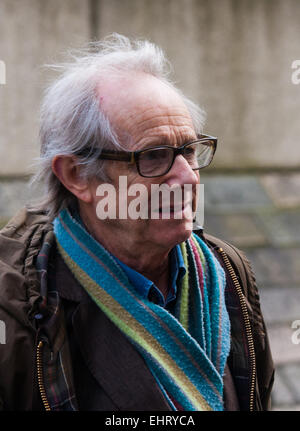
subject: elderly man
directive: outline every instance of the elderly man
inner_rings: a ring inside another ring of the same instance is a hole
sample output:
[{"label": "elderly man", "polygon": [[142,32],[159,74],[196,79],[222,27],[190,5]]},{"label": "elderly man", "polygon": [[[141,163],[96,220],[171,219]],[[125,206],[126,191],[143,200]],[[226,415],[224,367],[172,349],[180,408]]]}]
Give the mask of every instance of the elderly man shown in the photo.
[{"label": "elderly man", "polygon": [[[0,405],[3,410],[262,410],[268,409],[273,377],[273,366],[255,282],[250,266],[243,254],[232,246],[193,228],[199,181],[199,170],[209,165],[216,149],[217,139],[203,134],[203,112],[180,92],[168,79],[168,63],[159,48],[148,42],[131,42],[121,35],[114,35],[75,58],[72,63],[64,65],[63,73],[49,88],[45,96],[41,116],[41,155],[36,179],[42,179],[46,185],[45,201],[38,208],[24,209],[2,230],[0,238],[0,319],[6,327],[6,342],[0,346]],[[153,188],[163,185],[174,191],[167,202],[161,192],[155,206]],[[189,184],[190,195],[187,200],[184,191]],[[126,194],[120,181],[126,180]]]}]

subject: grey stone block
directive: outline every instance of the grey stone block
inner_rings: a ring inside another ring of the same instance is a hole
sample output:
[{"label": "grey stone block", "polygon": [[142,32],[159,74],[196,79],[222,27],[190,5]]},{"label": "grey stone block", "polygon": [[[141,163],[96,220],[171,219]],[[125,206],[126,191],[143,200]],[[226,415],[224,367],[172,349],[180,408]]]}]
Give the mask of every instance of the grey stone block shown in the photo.
[{"label": "grey stone block", "polygon": [[28,186],[28,181],[22,180],[15,180],[11,181],[0,181],[0,219],[7,221],[11,217],[26,204],[33,202],[41,196],[41,190],[37,188],[33,190]]},{"label": "grey stone block", "polygon": [[282,405],[276,406],[273,408],[271,409],[274,411],[300,411],[300,404],[295,405],[293,404],[291,405]]},{"label": "grey stone block", "polygon": [[204,185],[204,205],[205,211],[217,213],[233,213],[249,211],[251,212],[255,212],[260,208],[267,208],[273,206],[271,199],[267,195],[256,177],[252,176],[244,175],[235,176],[229,175],[227,176],[209,176],[201,177],[201,181]]},{"label": "grey stone block", "polygon": [[[264,315],[267,324],[272,324],[279,323],[286,324],[290,325],[292,321],[300,319],[300,288],[294,287],[286,287],[288,286],[280,288],[262,288],[259,290],[261,305]],[[288,331],[291,333],[291,330]]]},{"label": "grey stone block", "polygon": [[219,237],[224,239],[241,248],[248,247],[261,246],[266,244],[266,237],[264,232],[258,222],[257,224],[256,216],[251,214],[233,214],[218,215],[206,213],[204,221],[204,225],[205,231]]},{"label": "grey stone block", "polygon": [[299,209],[279,211],[274,211],[266,213],[260,213],[258,216],[260,223],[261,228],[265,231],[269,243],[275,246],[289,246],[300,245],[300,231],[299,227],[300,217],[300,207]]},{"label": "grey stone block", "polygon": [[[283,367],[282,372],[287,383],[293,395],[293,396],[295,403],[300,403],[300,360],[298,363],[290,364]],[[298,346],[299,350],[300,352],[300,346]]]},{"label": "grey stone block", "polygon": [[248,256],[253,266],[253,268],[256,274],[257,280],[260,285],[272,287],[281,286],[285,287],[300,286],[300,267],[299,263],[300,259],[300,248],[294,247],[287,248],[263,247],[264,248],[250,249],[246,250]]},{"label": "grey stone block", "polygon": [[294,404],[295,400],[294,401],[293,395],[288,386],[284,378],[280,369],[276,369],[276,371],[272,393],[272,410],[280,409],[279,406],[285,406]]},{"label": "grey stone block", "polygon": [[261,182],[265,189],[272,199],[275,205],[280,208],[287,208],[300,207],[300,173],[289,173],[284,175],[276,174],[270,174],[261,176]]},{"label": "grey stone block", "polygon": [[276,366],[281,365],[287,364],[293,362],[300,364],[300,344],[293,344],[293,334],[295,330],[291,328],[291,322],[288,324],[282,325],[267,326],[271,349],[273,358]]}]

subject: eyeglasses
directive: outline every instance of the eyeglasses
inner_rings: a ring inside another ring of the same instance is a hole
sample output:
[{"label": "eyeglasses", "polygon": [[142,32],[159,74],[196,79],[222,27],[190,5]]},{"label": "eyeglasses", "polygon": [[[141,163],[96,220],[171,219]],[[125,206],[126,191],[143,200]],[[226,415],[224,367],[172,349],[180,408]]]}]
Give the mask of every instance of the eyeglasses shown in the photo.
[{"label": "eyeglasses", "polygon": [[193,170],[199,170],[208,166],[211,162],[214,156],[217,146],[217,138],[207,135],[200,135],[197,140],[187,143],[179,147],[163,146],[153,147],[132,152],[126,152],[102,151],[98,159],[105,160],[123,161],[132,164],[136,164],[138,173],[143,177],[152,178],[162,176],[168,173],[172,167],[176,157],[181,154],[187,161]]}]

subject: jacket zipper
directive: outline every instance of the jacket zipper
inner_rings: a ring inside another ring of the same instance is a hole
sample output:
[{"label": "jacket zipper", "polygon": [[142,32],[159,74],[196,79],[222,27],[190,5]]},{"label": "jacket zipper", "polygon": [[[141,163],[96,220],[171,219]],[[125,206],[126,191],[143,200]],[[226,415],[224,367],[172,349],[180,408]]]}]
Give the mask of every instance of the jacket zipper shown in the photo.
[{"label": "jacket zipper", "polygon": [[221,255],[223,259],[225,265],[228,271],[238,294],[243,316],[245,326],[249,352],[251,368],[250,391],[250,411],[254,411],[254,396],[256,376],[256,366],[255,353],[254,342],[250,322],[249,316],[246,303],[243,296],[243,292],[234,270],[230,262],[228,257],[222,248],[218,248],[217,250]]},{"label": "jacket zipper", "polygon": [[37,348],[36,357],[37,368],[37,372],[38,384],[39,390],[44,407],[46,411],[50,411],[51,410],[50,405],[48,401],[45,389],[43,378],[42,354],[43,341],[39,341]]}]

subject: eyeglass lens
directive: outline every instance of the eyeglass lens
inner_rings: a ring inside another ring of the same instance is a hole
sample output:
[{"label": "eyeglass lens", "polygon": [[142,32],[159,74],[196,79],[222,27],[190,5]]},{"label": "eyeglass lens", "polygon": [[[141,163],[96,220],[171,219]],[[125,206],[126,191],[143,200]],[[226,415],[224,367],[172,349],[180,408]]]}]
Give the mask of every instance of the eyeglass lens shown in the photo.
[{"label": "eyeglass lens", "polygon": [[[155,176],[164,175],[172,166],[174,156],[174,152],[172,148],[160,148],[156,149],[146,150],[139,154],[139,168],[141,175],[148,176]],[[199,169],[205,167],[211,162],[213,154],[213,146],[211,141],[207,141],[203,142],[198,142],[192,143],[184,147],[183,155],[193,169]]]}]

